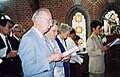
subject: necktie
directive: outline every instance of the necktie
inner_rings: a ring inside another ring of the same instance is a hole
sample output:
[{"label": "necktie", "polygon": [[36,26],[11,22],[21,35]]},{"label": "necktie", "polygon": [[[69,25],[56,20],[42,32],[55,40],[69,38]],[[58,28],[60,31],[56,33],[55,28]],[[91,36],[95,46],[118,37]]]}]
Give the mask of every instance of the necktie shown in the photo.
[{"label": "necktie", "polygon": [[6,43],[8,48],[7,49],[7,54],[12,50],[11,47],[10,43],[9,42],[8,37],[4,38],[6,39]]}]

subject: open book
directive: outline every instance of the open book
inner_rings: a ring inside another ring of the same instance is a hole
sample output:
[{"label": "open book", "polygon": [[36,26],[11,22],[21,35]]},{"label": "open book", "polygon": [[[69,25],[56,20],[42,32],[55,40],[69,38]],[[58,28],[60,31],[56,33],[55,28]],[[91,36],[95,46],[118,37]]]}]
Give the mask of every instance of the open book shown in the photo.
[{"label": "open book", "polygon": [[72,48],[64,52],[63,51],[63,56],[66,56],[74,52],[79,51],[79,48],[76,46]]},{"label": "open book", "polygon": [[120,43],[120,38],[116,38],[115,40],[110,43],[108,43],[108,47],[109,45],[110,47],[118,43],[119,41]]},{"label": "open book", "polygon": [[73,62],[78,62],[76,63],[82,64],[83,63],[83,59],[79,56],[81,55],[74,55],[76,56],[72,56],[70,60],[71,64]]}]

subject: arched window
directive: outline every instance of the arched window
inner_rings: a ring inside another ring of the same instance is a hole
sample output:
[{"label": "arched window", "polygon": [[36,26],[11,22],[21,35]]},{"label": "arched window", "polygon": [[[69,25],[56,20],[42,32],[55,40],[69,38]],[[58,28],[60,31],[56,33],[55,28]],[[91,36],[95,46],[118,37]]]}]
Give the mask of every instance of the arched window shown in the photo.
[{"label": "arched window", "polygon": [[116,34],[117,30],[117,26],[119,25],[119,21],[118,14],[116,14],[114,10],[111,10],[110,12],[109,10],[105,16],[104,21],[104,34],[106,35],[110,35],[110,34],[115,32]]},{"label": "arched window", "polygon": [[80,47],[85,48],[86,48],[86,19],[85,21],[84,14],[83,16],[81,12],[76,12],[74,16],[73,17],[72,22],[72,26],[76,31],[78,33],[76,33],[80,38],[79,42],[78,42]]}]

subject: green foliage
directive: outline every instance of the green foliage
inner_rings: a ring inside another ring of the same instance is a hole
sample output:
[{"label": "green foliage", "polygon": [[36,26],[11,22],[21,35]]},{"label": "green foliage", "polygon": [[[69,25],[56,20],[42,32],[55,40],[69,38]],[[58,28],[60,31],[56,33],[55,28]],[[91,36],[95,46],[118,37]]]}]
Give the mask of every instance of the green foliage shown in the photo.
[{"label": "green foliage", "polygon": [[117,24],[117,29],[120,30],[120,23],[118,26]]}]

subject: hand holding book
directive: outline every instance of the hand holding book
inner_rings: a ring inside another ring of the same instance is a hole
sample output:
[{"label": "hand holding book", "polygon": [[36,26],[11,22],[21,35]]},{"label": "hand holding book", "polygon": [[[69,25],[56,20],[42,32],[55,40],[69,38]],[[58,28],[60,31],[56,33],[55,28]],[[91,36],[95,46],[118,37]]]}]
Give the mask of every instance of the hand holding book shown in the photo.
[{"label": "hand holding book", "polygon": [[69,55],[74,52],[78,51],[80,49],[76,46],[72,48],[64,52],[63,51],[63,56],[65,56]]},{"label": "hand holding book", "polygon": [[120,39],[118,38],[115,39],[115,40],[110,43],[106,44],[110,47],[114,45],[118,42],[120,42]]}]

